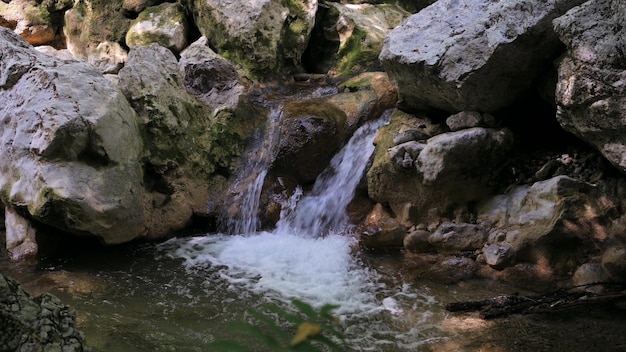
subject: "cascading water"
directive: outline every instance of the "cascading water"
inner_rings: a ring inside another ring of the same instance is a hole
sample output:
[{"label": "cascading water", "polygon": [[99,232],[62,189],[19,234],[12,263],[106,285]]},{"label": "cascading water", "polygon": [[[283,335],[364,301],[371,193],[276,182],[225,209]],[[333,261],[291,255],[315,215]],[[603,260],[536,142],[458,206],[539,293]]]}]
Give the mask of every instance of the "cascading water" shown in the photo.
[{"label": "cascading water", "polygon": [[[390,330],[375,316],[384,313],[392,315],[402,312],[401,306],[429,306],[433,304],[432,296],[408,291],[408,287],[388,289],[377,273],[364,266],[354,254],[355,238],[347,234],[350,226],[346,212],[346,208],[352,198],[374,148],[373,139],[378,128],[388,120],[388,114],[375,121],[366,123],[354,133],[350,141],[332,160],[329,166],[318,178],[310,194],[302,196],[301,190],[297,190],[289,203],[284,206],[280,221],[274,231],[254,232],[254,226],[247,228],[242,226],[238,235],[211,234],[191,238],[173,239],[163,245],[170,257],[182,259],[187,270],[196,273],[204,271],[208,274],[204,286],[209,287],[215,284],[216,277],[228,283],[228,289],[236,292],[241,297],[251,294],[276,302],[288,303],[295,298],[317,307],[327,304],[340,306],[334,313],[342,315],[346,321],[368,319],[368,324],[354,324],[351,333],[358,337],[359,343],[400,346],[403,338],[397,331]],[[427,309],[422,309],[422,320],[427,321],[431,318]],[[259,191],[254,183],[248,195],[254,197]],[[244,212],[254,219],[257,208]],[[381,346],[373,346],[362,350],[380,351]],[[253,207],[258,206],[258,200],[251,200],[248,204]],[[240,219],[244,224],[253,224],[255,220]],[[259,173],[257,177],[263,177],[265,173]],[[402,348],[414,348],[414,344]],[[413,335],[409,340],[415,340]]]},{"label": "cascading water", "polygon": [[365,124],[355,132],[347,144],[331,161],[330,165],[317,179],[310,194],[299,201],[295,210],[292,214],[288,214],[278,222],[276,232],[281,233],[293,233],[309,237],[318,237],[324,234],[342,232],[348,225],[348,217],[345,209],[354,196],[355,189],[361,178],[368,161],[374,150],[373,137],[380,126],[388,121],[390,110],[386,115],[377,120]]},{"label": "cascading water", "polygon": [[[239,236],[212,235],[183,240],[172,255],[183,258],[189,268],[220,265],[228,267],[221,273],[222,278],[254,292],[266,294],[280,300],[301,299],[315,305],[330,303],[340,305],[343,311],[368,310],[377,309],[377,304],[373,294],[378,286],[376,277],[358,264],[351,254],[354,241],[351,237],[339,235],[349,226],[345,208],[351,200],[369,158],[374,150],[373,139],[377,129],[389,119],[387,115],[375,121],[368,122],[356,131],[348,143],[332,160],[328,168],[318,177],[311,193],[299,199],[301,193],[297,192],[292,199],[296,208],[285,207],[282,218],[274,231],[256,233],[252,230]],[[257,209],[245,210],[254,219]],[[251,189],[249,195],[258,194],[258,189]],[[254,220],[242,219],[242,223],[251,224]],[[258,206],[258,201],[250,201],[249,205]]]},{"label": "cascading water", "polygon": [[276,143],[281,117],[281,106],[271,108],[268,117],[268,125],[266,129],[265,135],[258,139],[262,141],[261,145],[252,149],[253,155],[249,158],[250,162],[240,172],[240,176],[238,180],[231,191],[239,201],[235,200],[235,203],[239,203],[238,214],[228,218],[226,232],[230,234],[245,234],[254,233],[259,228],[258,209],[260,196],[267,171],[273,156],[272,153]]}]

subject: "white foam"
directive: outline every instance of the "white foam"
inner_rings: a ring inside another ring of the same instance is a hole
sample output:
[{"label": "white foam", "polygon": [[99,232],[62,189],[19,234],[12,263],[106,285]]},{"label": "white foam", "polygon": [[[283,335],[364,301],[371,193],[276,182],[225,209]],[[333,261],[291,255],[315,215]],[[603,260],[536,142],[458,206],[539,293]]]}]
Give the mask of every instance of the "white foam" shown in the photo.
[{"label": "white foam", "polygon": [[234,288],[266,295],[273,299],[284,301],[299,299],[318,307],[324,304],[336,304],[340,307],[336,314],[373,310],[378,307],[375,297],[376,291],[380,289],[376,274],[359,265],[351,254],[352,241],[349,237],[333,235],[322,238],[301,237],[289,234],[279,234],[267,232],[263,232],[248,236],[234,236],[212,235],[181,240],[171,254],[176,257],[183,258],[187,267],[191,270],[206,267],[208,262],[215,266],[225,266],[220,271],[220,276],[232,284]]}]

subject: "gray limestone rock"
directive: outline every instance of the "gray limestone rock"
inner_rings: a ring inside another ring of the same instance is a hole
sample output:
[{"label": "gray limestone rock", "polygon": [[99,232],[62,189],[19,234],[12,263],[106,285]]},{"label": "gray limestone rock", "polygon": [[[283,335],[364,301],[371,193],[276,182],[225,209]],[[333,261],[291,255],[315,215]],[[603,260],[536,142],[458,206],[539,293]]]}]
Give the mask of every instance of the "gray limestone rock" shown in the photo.
[{"label": "gray limestone rock", "polygon": [[626,57],[626,8],[620,0],[592,0],[571,10],[554,21],[554,27],[561,40],[567,47],[567,51],[558,64],[558,79],[556,91],[557,119],[564,129],[576,135],[599,150],[606,158],[622,172],[626,172],[626,75],[625,67]]},{"label": "gray limestone rock", "polygon": [[93,234],[108,243],[121,243],[140,236],[144,231],[142,171],[139,161],[142,144],[135,113],[121,92],[87,63],[76,61],[63,61],[36,51],[10,30],[0,28],[0,121],[0,193],[3,202],[10,206],[21,208],[37,221],[77,234]]},{"label": "gray limestone rock", "polygon": [[485,0],[440,0],[409,18],[389,33],[385,40],[380,57],[386,71],[399,87],[399,108],[409,111],[434,109],[454,112],[469,110],[492,112],[509,104],[530,87],[534,78],[560,54],[561,46],[552,28],[551,21],[584,0],[551,0],[547,1],[525,0],[497,1]]}]

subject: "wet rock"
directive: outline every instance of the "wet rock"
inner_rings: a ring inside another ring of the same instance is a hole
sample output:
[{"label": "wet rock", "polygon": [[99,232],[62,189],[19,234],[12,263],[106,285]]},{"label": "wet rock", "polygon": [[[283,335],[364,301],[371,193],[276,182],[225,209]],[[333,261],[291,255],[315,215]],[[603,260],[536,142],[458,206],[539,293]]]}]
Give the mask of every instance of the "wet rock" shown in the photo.
[{"label": "wet rock", "polygon": [[530,87],[534,80],[561,52],[561,46],[552,29],[551,21],[584,0],[563,0],[547,2],[539,2],[532,0],[520,0],[501,2],[478,0],[459,2],[455,0],[441,0],[411,16],[387,35],[380,56],[385,70],[399,87],[399,108],[408,111],[431,109],[455,112],[467,110],[491,112],[508,105]]},{"label": "wet rock", "polygon": [[281,129],[277,152],[272,168],[276,172],[294,176],[301,183],[308,183],[313,181],[324,169],[328,164],[333,156],[339,149],[346,135],[346,113],[322,98],[299,101],[290,101],[283,106],[283,118],[280,128]]},{"label": "wet rock", "polygon": [[146,8],[131,24],[125,37],[126,44],[131,47],[135,46],[148,45],[152,43],[156,43],[171,50],[177,54],[186,46],[187,42],[188,27],[182,5],[175,3],[164,3],[160,5]]},{"label": "wet rock", "polygon": [[142,172],[139,160],[141,152],[141,137],[136,121],[136,114],[121,92],[87,63],[76,61],[65,61],[36,51],[9,29],[0,28],[0,100],[1,104],[0,119],[5,122],[0,129],[1,140],[0,157],[0,194],[4,204],[25,209],[29,218],[74,234],[92,234],[107,243],[121,243],[135,238],[144,232]]},{"label": "wet rock", "polygon": [[449,222],[445,222],[439,226],[435,232],[430,235],[428,240],[439,252],[455,252],[473,250],[482,248],[487,238],[487,233],[485,229],[479,225],[463,223],[457,224]]},{"label": "wet rock", "polygon": [[399,248],[403,246],[403,242],[406,235],[407,229],[395,219],[386,211],[383,208],[381,204],[377,204],[367,217],[363,224],[360,225],[361,230],[360,243],[367,248],[371,249],[392,248]]},{"label": "wet rock", "polygon": [[367,72],[356,76],[342,83],[338,86],[339,93],[328,98],[329,102],[335,105],[346,113],[346,130],[350,134],[367,121],[379,118],[385,111],[394,107],[397,101],[397,92],[395,87],[384,72]]},{"label": "wet rock", "polygon": [[442,278],[445,278],[444,282],[447,281],[451,283],[474,278],[477,266],[474,260],[464,257],[451,257],[443,260],[439,265],[434,268],[435,272]]},{"label": "wet rock", "polygon": [[624,106],[626,102],[626,80],[623,63],[626,58],[626,43],[623,38],[626,34],[623,23],[626,10],[620,1],[596,0],[585,2],[554,21],[554,27],[561,40],[567,47],[567,51],[558,64],[558,79],[556,91],[557,119],[563,128],[579,137],[596,148],[615,166],[622,172],[626,172],[626,128]]}]

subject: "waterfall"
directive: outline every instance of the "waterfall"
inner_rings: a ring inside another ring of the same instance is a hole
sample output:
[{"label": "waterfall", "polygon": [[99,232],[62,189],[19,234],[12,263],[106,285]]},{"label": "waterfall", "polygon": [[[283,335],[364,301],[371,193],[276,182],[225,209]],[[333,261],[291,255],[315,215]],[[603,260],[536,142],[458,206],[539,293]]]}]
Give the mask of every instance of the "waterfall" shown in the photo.
[{"label": "waterfall", "polygon": [[249,161],[240,173],[237,181],[233,184],[233,188],[230,190],[234,204],[239,204],[237,215],[230,214],[226,226],[226,232],[232,234],[247,234],[256,232],[258,230],[260,223],[258,216],[260,194],[262,190],[266,174],[272,159],[274,148],[277,142],[280,123],[282,115],[282,104],[271,108],[268,117],[268,125],[263,136],[257,137],[261,142],[249,150]]},{"label": "waterfall", "polygon": [[373,139],[376,131],[389,120],[390,110],[384,116],[377,120],[368,122],[359,128],[340,152],[334,156],[329,165],[317,178],[311,193],[301,199],[293,212],[286,214],[277,225],[277,233],[294,233],[304,236],[316,237],[331,232],[338,232],[344,229],[348,224],[348,216],[346,212],[346,208],[354,196],[356,188],[363,175],[364,170],[374,150]]}]

